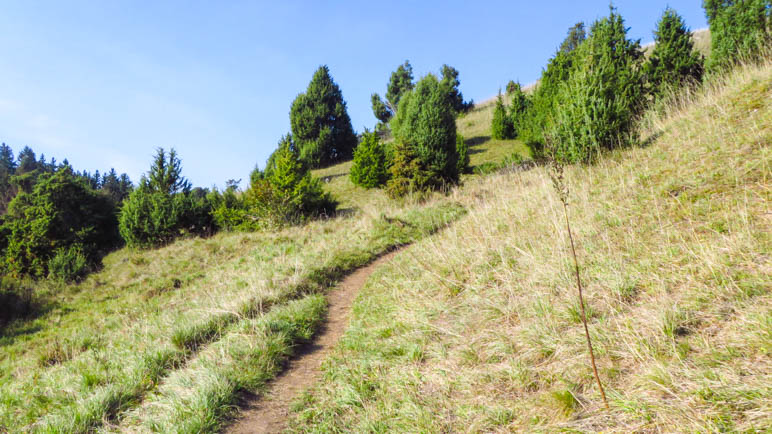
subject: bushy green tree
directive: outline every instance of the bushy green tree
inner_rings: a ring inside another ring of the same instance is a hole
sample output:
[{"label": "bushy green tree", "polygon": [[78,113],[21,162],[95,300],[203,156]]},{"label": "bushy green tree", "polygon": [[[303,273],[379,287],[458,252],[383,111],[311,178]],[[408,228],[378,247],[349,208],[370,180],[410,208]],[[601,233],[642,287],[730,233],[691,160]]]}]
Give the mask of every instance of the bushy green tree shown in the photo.
[{"label": "bushy green tree", "polygon": [[507,95],[511,95],[515,90],[516,87],[519,86],[519,83],[517,83],[513,80],[510,80],[507,84],[505,90]]},{"label": "bushy green tree", "polygon": [[384,185],[388,179],[388,175],[386,157],[384,146],[377,133],[373,132],[365,131],[355,151],[352,167],[350,171],[350,179],[355,184],[369,189]]},{"label": "bushy green tree", "polygon": [[625,145],[635,140],[635,122],[645,102],[644,78],[641,66],[643,56],[639,41],[628,40],[622,17],[612,8],[609,16],[595,22],[591,28],[590,35],[574,52],[576,64],[567,81],[558,89],[554,117],[547,126],[547,134],[553,157],[562,162],[588,161],[597,155],[599,151]]},{"label": "bushy green tree", "polygon": [[513,130],[513,126],[509,115],[508,117],[506,105],[504,104],[501,92],[499,92],[496,102],[491,123],[491,135],[493,139],[501,140],[502,139],[511,139],[514,137]]},{"label": "bushy green tree", "polygon": [[181,161],[173,148],[167,155],[163,148],[159,148],[147,176],[141,179],[138,188],[134,189],[123,203],[119,218],[120,233],[128,246],[140,248],[156,247],[170,242],[177,237],[186,233],[204,235],[212,232],[211,206],[206,199],[206,191],[191,192],[190,184],[181,174],[182,169]]},{"label": "bushy green tree", "polygon": [[459,174],[466,173],[470,172],[470,159],[468,151],[468,147],[462,134],[457,134],[456,139],[456,152],[458,156],[457,159],[457,170]]},{"label": "bushy green tree", "polygon": [[512,139],[520,135],[520,131],[524,128],[525,122],[527,122],[527,114],[531,106],[531,102],[527,95],[523,92],[519,82],[513,88],[511,95],[511,101],[509,115],[509,122],[512,126]]},{"label": "bushy green tree", "polygon": [[406,193],[405,187],[421,190],[440,187],[444,185],[456,183],[458,179],[455,112],[446,87],[432,73],[420,80],[412,91],[403,95],[400,108],[390,123],[396,142],[402,145],[394,148],[394,161],[389,191],[396,196]]},{"label": "bushy green tree", "polygon": [[660,96],[667,88],[680,86],[686,83],[695,83],[701,81],[703,70],[703,57],[694,51],[692,37],[681,16],[677,14],[675,10],[667,8],[658,22],[654,35],[655,46],[650,57],[644,65],[644,70],[652,92],[656,96]]},{"label": "bushy green tree", "polygon": [[92,264],[96,263],[102,254],[119,243],[116,217],[111,201],[90,188],[85,181],[76,176],[68,166],[52,174],[43,174],[30,192],[21,192],[12,201],[3,224],[7,239],[2,267],[5,273],[15,276],[28,275],[38,278],[48,275],[49,262],[60,249],[76,248]]},{"label": "bushy green tree", "polygon": [[554,56],[549,61],[547,66],[543,71],[538,85],[531,99],[531,103],[522,123],[518,127],[518,135],[530,148],[533,155],[537,157],[541,156],[544,144],[544,130],[554,117],[557,93],[568,79],[574,68],[577,47],[581,46],[585,38],[584,25],[580,26],[578,24],[569,29],[567,36]]},{"label": "bushy green tree", "polygon": [[253,182],[246,194],[250,213],[254,218],[267,220],[274,224],[296,223],[306,219],[322,215],[329,215],[334,212],[337,204],[328,193],[324,192],[319,180],[312,177],[310,172],[301,161],[290,134],[281,139],[278,149],[274,153],[272,167],[262,176],[253,176]]},{"label": "bushy green tree", "polygon": [[448,99],[453,109],[457,113],[463,113],[469,110],[474,106],[473,102],[465,102],[462,94],[459,88],[460,84],[459,75],[459,71],[455,68],[444,63],[441,69],[441,85],[445,88],[448,95]]},{"label": "bushy green tree", "polygon": [[317,168],[326,166],[351,158],[357,141],[341,90],[333,80],[327,66],[320,66],[315,73],[305,93],[299,94],[292,103],[290,114],[291,129],[299,151],[299,157],[309,168]]},{"label": "bushy green tree", "polygon": [[740,60],[755,61],[761,58],[772,42],[772,0],[704,0],[703,5],[706,11],[711,35],[711,53],[707,61],[706,68],[711,73],[718,73],[730,67]]}]

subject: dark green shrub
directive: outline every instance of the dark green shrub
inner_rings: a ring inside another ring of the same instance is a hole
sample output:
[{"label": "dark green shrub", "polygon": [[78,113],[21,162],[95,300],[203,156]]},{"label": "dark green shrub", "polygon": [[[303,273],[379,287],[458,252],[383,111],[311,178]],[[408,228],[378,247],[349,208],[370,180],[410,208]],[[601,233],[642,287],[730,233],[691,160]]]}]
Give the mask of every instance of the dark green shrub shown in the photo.
[{"label": "dark green shrub", "polygon": [[562,162],[589,161],[601,151],[635,142],[635,122],[645,103],[644,80],[641,68],[642,54],[638,40],[634,42],[626,39],[626,30],[622,17],[612,9],[609,16],[593,23],[589,37],[572,54],[577,62],[567,81],[561,86],[556,96],[556,108],[553,117],[547,124],[547,138],[550,142],[552,157]]},{"label": "dark green shrub", "polygon": [[350,179],[355,184],[367,188],[372,188],[379,187],[385,184],[388,179],[386,157],[383,145],[380,140],[377,133],[373,132],[365,131],[355,151],[353,163],[350,172]]},{"label": "dark green shrub", "polygon": [[213,230],[212,206],[207,197],[207,191],[199,188],[191,190],[190,184],[182,175],[181,162],[173,148],[167,155],[163,148],[159,148],[146,178],[141,179],[139,187],[133,191],[123,203],[119,218],[119,232],[129,247],[148,248],[163,245],[186,233],[201,235],[210,234]]},{"label": "dark green shrub", "polygon": [[459,74],[458,70],[448,65],[444,64],[441,69],[441,84],[447,93],[447,97],[453,109],[457,114],[464,113],[472,109],[474,105],[472,101],[466,102],[463,99],[463,94],[459,91],[460,82],[458,78]]},{"label": "dark green shrub", "polygon": [[517,83],[511,93],[511,97],[510,112],[508,116],[512,131],[511,135],[513,139],[520,134],[520,130],[525,128],[524,125],[527,122],[526,117],[531,105],[531,101],[522,90],[521,86]]},{"label": "dark green shrub", "polygon": [[470,159],[468,151],[468,147],[462,134],[457,134],[456,139],[456,152],[458,156],[457,159],[457,170],[459,174],[465,173],[469,173],[470,169]]},{"label": "dark green shrub", "polygon": [[[215,189],[209,193],[208,198],[212,209],[211,213],[213,222],[216,228],[223,230],[233,231],[238,230],[254,230],[258,228],[257,222],[249,218],[247,205],[242,196],[237,195],[236,189],[228,188],[221,193]],[[259,178],[255,178],[252,183],[258,182]]]},{"label": "dark green shrub", "polygon": [[387,123],[392,117],[392,112],[383,101],[378,93],[373,93],[371,96],[371,103],[374,116],[383,124]]},{"label": "dark green shrub", "polygon": [[554,112],[556,105],[555,99],[560,88],[568,79],[574,68],[576,48],[582,45],[585,38],[584,27],[583,23],[579,23],[568,30],[568,34],[553,58],[550,59],[546,68],[542,73],[539,83],[531,99],[531,103],[518,128],[519,138],[531,149],[532,155],[536,158],[541,157],[544,145],[544,130],[554,117]]},{"label": "dark green shrub", "polygon": [[291,105],[290,118],[292,133],[298,147],[300,160],[310,168],[324,167],[351,158],[357,142],[340,88],[333,80],[327,66],[320,66],[314,75],[305,93],[299,94]]},{"label": "dark green shrub", "polygon": [[2,268],[9,275],[15,276],[28,275],[37,278],[47,276],[49,262],[57,250],[76,245],[82,246],[82,253],[90,263],[96,263],[105,252],[119,244],[116,218],[113,206],[109,199],[91,189],[84,180],[75,175],[67,165],[53,174],[42,174],[31,192],[21,192],[12,201],[3,225],[7,240]]},{"label": "dark green shrub", "polygon": [[739,61],[756,61],[762,58],[772,42],[772,0],[704,0],[703,5],[706,11],[711,35],[711,53],[707,61],[706,68],[711,73],[718,73],[732,66]]},{"label": "dark green shrub", "polygon": [[494,139],[512,139],[514,135],[513,127],[510,116],[507,115],[507,110],[502,98],[501,92],[499,92],[493,114],[491,125],[491,137]]},{"label": "dark green shrub", "polygon": [[274,224],[298,223],[306,219],[323,215],[331,215],[335,210],[337,204],[328,193],[324,192],[320,182],[317,178],[313,178],[308,170],[301,162],[295,147],[292,142],[292,137],[288,135],[283,138],[274,154],[271,170],[266,170],[264,177],[255,177],[254,181],[247,193],[247,201],[249,208],[249,217],[264,219]]},{"label": "dark green shrub", "polygon": [[701,81],[703,70],[703,57],[693,50],[692,35],[688,30],[681,16],[676,13],[672,8],[667,8],[660,19],[654,32],[655,45],[651,55],[644,65],[644,71],[652,93],[656,97],[662,95],[667,89]]},{"label": "dark green shrub", "polygon": [[124,202],[120,212],[119,223],[120,233],[128,246],[136,248],[149,248],[163,245],[170,242],[181,234],[181,224],[185,206],[183,194],[173,195],[166,194],[152,190],[143,179],[138,188],[134,190]]},{"label": "dark green shrub", "polygon": [[[413,189],[423,190],[440,187],[449,184],[455,184],[458,180],[455,112],[450,100],[446,86],[442,85],[434,75],[429,74],[418,82],[416,88],[402,96],[400,108],[392,120],[391,125],[396,142],[402,145],[394,148],[394,160],[391,181],[396,187],[389,189],[393,195],[406,190],[397,186],[409,186]],[[411,179],[394,179],[405,176]]]},{"label": "dark green shrub", "polygon": [[82,246],[78,245],[72,245],[68,247],[58,249],[53,257],[49,260],[48,267],[49,277],[55,279],[67,282],[78,281],[86,275],[89,267],[88,260],[82,252]]}]

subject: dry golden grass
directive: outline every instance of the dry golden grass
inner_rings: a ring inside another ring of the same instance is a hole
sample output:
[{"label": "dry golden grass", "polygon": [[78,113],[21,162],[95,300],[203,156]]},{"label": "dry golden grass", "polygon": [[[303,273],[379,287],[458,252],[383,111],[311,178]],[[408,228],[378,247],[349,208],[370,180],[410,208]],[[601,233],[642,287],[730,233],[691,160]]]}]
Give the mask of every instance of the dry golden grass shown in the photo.
[{"label": "dry golden grass", "polygon": [[650,115],[645,124],[646,146],[612,153],[595,166],[569,168],[571,219],[578,243],[592,338],[612,411],[604,411],[592,374],[578,312],[561,205],[543,168],[473,180],[452,195],[471,209],[470,214],[445,232],[416,244],[374,274],[355,305],[352,324],[333,358],[325,366],[324,380],[297,401],[295,431],[462,432],[560,431],[649,432],[765,431],[772,425],[772,188],[772,64],[740,69],[724,81],[674,103],[665,116]]}]

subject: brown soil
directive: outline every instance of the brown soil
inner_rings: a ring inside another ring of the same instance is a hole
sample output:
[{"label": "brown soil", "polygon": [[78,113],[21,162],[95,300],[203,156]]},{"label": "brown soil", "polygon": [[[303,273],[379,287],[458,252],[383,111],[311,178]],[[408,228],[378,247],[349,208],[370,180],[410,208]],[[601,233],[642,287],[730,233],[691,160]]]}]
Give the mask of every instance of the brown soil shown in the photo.
[{"label": "brown soil", "polygon": [[320,375],[321,364],[347,328],[352,304],[357,294],[368,278],[378,266],[390,260],[398,252],[394,251],[379,258],[367,266],[357,270],[345,278],[328,296],[329,307],[326,323],[316,336],[313,342],[299,349],[297,356],[292,359],[285,370],[270,384],[269,389],[264,395],[250,397],[243,403],[239,417],[225,432],[232,433],[271,433],[280,432],[286,428],[290,405],[295,398],[308,387],[315,384]]}]

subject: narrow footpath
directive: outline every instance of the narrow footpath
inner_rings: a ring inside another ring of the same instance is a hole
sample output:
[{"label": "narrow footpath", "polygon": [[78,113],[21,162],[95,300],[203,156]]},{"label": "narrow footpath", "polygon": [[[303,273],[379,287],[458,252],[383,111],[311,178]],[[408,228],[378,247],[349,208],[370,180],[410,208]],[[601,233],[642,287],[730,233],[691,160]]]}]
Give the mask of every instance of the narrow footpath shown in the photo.
[{"label": "narrow footpath", "polygon": [[308,387],[316,383],[319,378],[321,365],[347,328],[352,304],[361,288],[376,268],[392,259],[400,250],[396,250],[380,257],[370,264],[355,271],[349,275],[335,288],[330,291],[327,297],[329,304],[327,320],[312,342],[300,348],[298,353],[289,363],[287,368],[269,384],[269,390],[264,394],[254,396],[245,402],[237,419],[225,432],[242,434],[251,433],[279,433],[287,427],[290,405],[294,399]]}]

